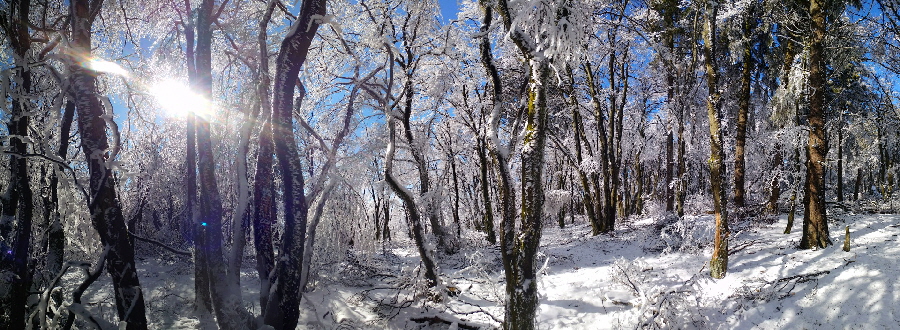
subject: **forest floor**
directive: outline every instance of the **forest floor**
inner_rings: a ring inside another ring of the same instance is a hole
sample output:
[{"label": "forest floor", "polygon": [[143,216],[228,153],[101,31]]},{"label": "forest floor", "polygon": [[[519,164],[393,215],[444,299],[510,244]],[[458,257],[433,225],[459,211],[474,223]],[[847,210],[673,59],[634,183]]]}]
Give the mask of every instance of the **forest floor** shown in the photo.
[{"label": "forest floor", "polygon": [[[539,329],[616,329],[633,328],[702,329],[889,329],[900,323],[900,215],[862,214],[833,214],[830,226],[833,246],[818,251],[797,249],[803,222],[799,216],[791,234],[783,234],[786,218],[738,221],[732,225],[731,252],[727,277],[718,281],[709,277],[707,265],[711,252],[713,216],[687,216],[681,221],[648,218],[622,223],[612,235],[590,236],[590,227],[585,224],[545,227],[538,261],[541,266],[538,288],[542,299],[538,319]],[[402,237],[378,251],[354,252],[342,261],[319,269],[315,289],[303,296],[299,329],[464,329],[468,326],[497,327],[502,316],[503,278],[498,249],[472,237],[460,252],[440,259],[447,288],[441,296],[420,288],[416,251]],[[193,272],[186,258],[150,258],[137,262],[153,329],[198,328],[193,306]],[[112,321],[115,313],[106,275],[84,294],[85,305],[94,315]],[[243,299],[248,309],[258,315],[258,284],[252,262],[247,262],[242,278]],[[847,224],[851,232],[851,252],[841,250]],[[74,273],[68,280],[73,284],[81,277]]]}]

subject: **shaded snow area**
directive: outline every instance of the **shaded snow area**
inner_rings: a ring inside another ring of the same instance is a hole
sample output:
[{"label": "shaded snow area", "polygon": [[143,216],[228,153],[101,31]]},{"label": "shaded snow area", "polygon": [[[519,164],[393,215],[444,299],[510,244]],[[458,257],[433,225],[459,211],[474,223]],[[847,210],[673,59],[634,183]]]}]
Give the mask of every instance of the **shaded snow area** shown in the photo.
[{"label": "shaded snow area", "polygon": [[[682,219],[643,219],[619,224],[616,233],[591,237],[588,224],[567,225],[564,229],[546,226],[537,263],[542,266],[538,285],[541,298],[538,322],[541,329],[615,329],[638,328],[693,329],[896,329],[900,323],[900,221],[899,215],[869,215],[835,214],[830,225],[833,246],[823,250],[798,250],[802,220],[799,216],[791,234],[783,234],[787,219],[747,220],[733,224],[728,275],[719,281],[709,278],[707,265],[711,250],[713,216],[686,217]],[[376,251],[348,253],[341,261],[320,265],[314,277],[314,290],[304,295],[299,329],[464,329],[497,327],[502,318],[503,280],[499,251],[479,238],[468,238],[459,254],[441,256],[444,289],[437,291],[423,289],[416,251],[402,238]],[[198,324],[193,311],[192,269],[184,259],[144,260],[138,266],[147,295],[148,315],[154,329],[196,328]],[[114,310],[106,276],[84,295],[88,311],[113,320]],[[247,262],[242,280],[244,304],[258,316],[258,285],[251,261]],[[842,252],[845,225],[851,229],[851,252]]]}]

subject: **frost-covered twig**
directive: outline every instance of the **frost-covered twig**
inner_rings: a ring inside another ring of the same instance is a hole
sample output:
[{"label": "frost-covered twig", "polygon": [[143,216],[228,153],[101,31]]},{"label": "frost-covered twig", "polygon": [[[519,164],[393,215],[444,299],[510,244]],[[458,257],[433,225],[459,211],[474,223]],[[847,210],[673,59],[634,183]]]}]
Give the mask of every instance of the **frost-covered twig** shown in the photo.
[{"label": "frost-covered twig", "polygon": [[448,310],[449,310],[455,314],[460,315],[470,315],[479,313],[487,315],[490,318],[495,322],[499,324],[503,324],[503,319],[495,316],[489,312],[485,310],[482,306],[477,305],[464,301],[459,300],[459,302],[466,305],[476,308],[475,311],[466,312],[462,312],[454,310],[448,306]]},{"label": "frost-covered twig", "polygon": [[65,162],[61,160],[53,158],[49,156],[43,154],[27,153],[17,153],[4,150],[0,150],[0,153],[10,155],[21,157],[37,158],[52,162],[69,171],[72,175],[73,181],[80,190],[89,204],[92,200],[90,196],[87,192],[83,185],[79,182],[74,170]]},{"label": "frost-covered twig", "polygon": [[71,312],[66,319],[63,328],[65,330],[71,329],[76,315],[89,321],[98,329],[102,329],[98,322],[91,314],[86,311],[81,303],[81,298],[83,294],[100,276],[104,267],[111,246],[107,244],[97,261],[93,270],[88,272],[86,268],[90,265],[85,263],[80,265],[84,267],[87,274],[86,278],[75,290],[72,294],[72,303],[66,308]]}]

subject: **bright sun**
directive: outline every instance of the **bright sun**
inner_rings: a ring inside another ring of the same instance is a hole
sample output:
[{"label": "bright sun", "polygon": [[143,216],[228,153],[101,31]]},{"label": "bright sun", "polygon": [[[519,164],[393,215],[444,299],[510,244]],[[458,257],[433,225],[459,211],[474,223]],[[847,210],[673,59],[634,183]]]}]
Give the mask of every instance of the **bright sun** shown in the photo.
[{"label": "bright sun", "polygon": [[161,81],[151,86],[150,91],[158,103],[170,116],[177,117],[184,117],[192,113],[205,119],[210,120],[212,114],[210,102],[201,96],[193,92],[190,87],[178,81],[169,79]]}]

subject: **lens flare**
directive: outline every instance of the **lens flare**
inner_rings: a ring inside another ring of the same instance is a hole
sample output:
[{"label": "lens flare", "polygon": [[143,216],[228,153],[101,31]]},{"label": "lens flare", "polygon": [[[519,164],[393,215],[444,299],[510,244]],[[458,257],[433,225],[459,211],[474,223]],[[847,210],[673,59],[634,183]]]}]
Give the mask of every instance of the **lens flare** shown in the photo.
[{"label": "lens flare", "polygon": [[212,106],[210,102],[203,97],[192,91],[190,87],[178,81],[172,80],[164,80],[155,84],[150,88],[150,92],[154,97],[159,105],[171,116],[176,117],[185,117],[189,114],[193,114],[206,120],[210,120],[212,116]]},{"label": "lens flare", "polygon": [[89,60],[85,63],[85,67],[95,71],[110,74],[116,75],[124,77],[128,77],[129,75],[128,71],[123,68],[119,65],[113,62],[108,61],[101,59],[95,58]]}]

